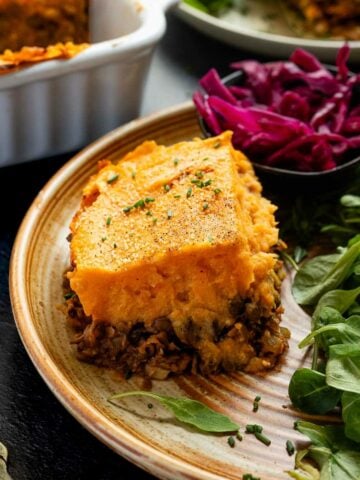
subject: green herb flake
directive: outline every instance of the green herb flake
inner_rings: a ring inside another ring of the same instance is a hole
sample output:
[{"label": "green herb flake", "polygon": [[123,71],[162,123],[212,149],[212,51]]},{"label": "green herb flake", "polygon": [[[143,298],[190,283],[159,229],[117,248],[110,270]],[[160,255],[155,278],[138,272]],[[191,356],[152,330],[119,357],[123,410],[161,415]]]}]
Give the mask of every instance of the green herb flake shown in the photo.
[{"label": "green herb flake", "polygon": [[195,175],[198,179],[202,179],[204,177],[204,173],[201,171],[199,171],[195,173]]},{"label": "green herb flake", "polygon": [[117,174],[113,174],[107,181],[108,184],[111,184],[115,182],[119,177],[119,175]]},{"label": "green herb flake", "polygon": [[136,172],[134,171],[132,171],[131,176],[132,179],[135,179],[136,177]]},{"label": "green herb flake", "polygon": [[253,402],[253,412],[257,412],[259,407],[259,403],[261,399],[261,396],[256,396]]},{"label": "green herb flake", "polygon": [[174,166],[178,166],[180,160],[177,158],[175,158],[174,161]]},{"label": "green herb flake", "polygon": [[173,213],[172,210],[168,210],[167,213],[167,219],[171,219],[173,217]]},{"label": "green herb flake", "polygon": [[192,188],[190,188],[187,190],[186,197],[186,198],[190,198],[192,195]]},{"label": "green herb flake", "polygon": [[107,240],[107,237],[105,236],[101,238],[101,241],[104,242]]},{"label": "green herb flake", "polygon": [[289,456],[292,456],[295,452],[295,448],[293,443],[289,440],[287,440],[286,443],[286,450]]},{"label": "green herb flake", "polygon": [[242,475],[242,480],[261,480],[260,477],[255,477],[251,474],[249,473]]},{"label": "green herb flake", "polygon": [[209,204],[206,202],[204,202],[203,205],[203,211],[205,211],[209,208]]},{"label": "green herb flake", "polygon": [[67,300],[68,300],[74,297],[75,295],[75,293],[73,292],[69,292],[65,294],[64,295],[64,299]]},{"label": "green herb flake", "polygon": [[156,200],[152,197],[146,197],[144,201],[145,201],[146,204],[154,202]]},{"label": "green herb flake", "polygon": [[106,220],[106,224],[108,227],[111,223],[112,218],[110,216],[109,217],[108,216]]},{"label": "green herb flake", "polygon": [[153,218],[152,223],[155,225],[157,222],[157,218]]},{"label": "green herb flake", "polygon": [[256,424],[247,424],[245,428],[246,429],[246,433],[262,433],[263,429],[264,428],[260,425]]},{"label": "green herb flake", "polygon": [[124,208],[123,207],[123,212],[125,213],[129,213],[133,208],[133,206],[128,206]]},{"label": "green herb flake", "polygon": [[222,144],[221,145],[221,141],[218,141],[214,143],[213,148],[216,149],[220,148]]},{"label": "green herb flake", "polygon": [[175,200],[176,199],[180,199],[181,197],[181,195],[177,194],[178,195],[174,195]]},{"label": "green herb flake", "polygon": [[206,157],[202,159],[202,161],[206,161],[209,160],[209,157]]},{"label": "green herb flake", "polygon": [[217,433],[228,433],[235,432],[239,429],[239,425],[235,423],[228,417],[210,408],[206,405],[198,401],[183,397],[174,397],[161,395],[147,391],[132,391],[123,393],[116,394],[109,398],[110,401],[122,399],[126,397],[135,395],[148,397],[150,399],[159,401],[164,407],[170,410],[178,421],[191,425],[202,431]]},{"label": "green herb flake", "polygon": [[217,195],[218,195],[223,191],[219,188],[215,188],[214,190],[214,194]]},{"label": "green herb flake", "polygon": [[153,216],[151,209],[150,211],[149,209],[146,213],[147,216]]},{"label": "green herb flake", "polygon": [[145,200],[143,199],[138,200],[136,203],[134,203],[133,207],[136,208],[144,208],[145,206]]},{"label": "green herb flake", "polygon": [[267,446],[270,446],[271,442],[271,440],[262,433],[258,432],[254,432],[255,437],[261,442]]},{"label": "green herb flake", "polygon": [[169,184],[165,184],[163,187],[165,192],[169,192],[171,187],[170,186]]},{"label": "green herb flake", "polygon": [[240,432],[239,430],[236,434],[236,438],[240,441],[244,440],[243,439],[243,437],[241,433]]},{"label": "green herb flake", "polygon": [[227,442],[230,447],[233,448],[235,447],[235,440],[233,436],[229,436],[231,437],[228,437]]},{"label": "green herb flake", "polygon": [[204,187],[206,187],[212,184],[212,180],[210,179],[206,180],[204,183]]}]

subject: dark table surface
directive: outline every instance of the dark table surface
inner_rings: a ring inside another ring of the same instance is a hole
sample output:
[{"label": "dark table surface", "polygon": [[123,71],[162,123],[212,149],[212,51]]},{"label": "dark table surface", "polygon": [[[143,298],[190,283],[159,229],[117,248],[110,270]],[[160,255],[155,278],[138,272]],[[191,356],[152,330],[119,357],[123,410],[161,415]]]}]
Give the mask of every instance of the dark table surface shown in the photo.
[{"label": "dark table surface", "polygon": [[[153,477],[124,460],[99,442],[71,417],[49,390],[33,366],[23,347],[16,329],[10,303],[8,285],[8,273],[11,250],[17,230],[23,217],[35,196],[45,183],[73,154],[68,154],[54,158],[43,159],[0,169],[0,200],[1,210],[0,235],[0,439],[9,449],[9,472],[14,480],[62,480],[91,479],[102,480],[149,479]],[[227,65],[245,54],[221,44],[194,31],[171,14],[168,14],[168,30],[156,51],[150,71],[143,104],[142,116],[190,99],[198,78],[212,66],[216,66],[222,74],[227,72]]]}]

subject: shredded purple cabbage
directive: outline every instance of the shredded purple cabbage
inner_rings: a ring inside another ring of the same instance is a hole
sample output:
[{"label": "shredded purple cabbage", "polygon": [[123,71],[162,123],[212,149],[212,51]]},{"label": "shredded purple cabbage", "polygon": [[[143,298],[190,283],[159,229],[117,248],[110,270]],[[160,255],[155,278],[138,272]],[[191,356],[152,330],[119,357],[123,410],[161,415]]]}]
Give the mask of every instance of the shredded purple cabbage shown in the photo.
[{"label": "shredded purple cabbage", "polygon": [[242,151],[253,161],[261,164],[300,171],[321,171],[333,169],[355,155],[360,147],[360,75],[350,73],[347,64],[351,50],[346,43],[338,52],[336,60],[337,73],[331,72],[312,54],[302,49],[296,49],[291,56],[289,61],[263,63],[253,60],[249,60],[233,63],[232,68],[243,72],[244,77],[240,85],[225,86],[215,68],[210,70],[199,82],[206,93],[196,92],[193,97],[195,105],[210,132],[216,135],[225,130],[233,130],[233,145]]}]

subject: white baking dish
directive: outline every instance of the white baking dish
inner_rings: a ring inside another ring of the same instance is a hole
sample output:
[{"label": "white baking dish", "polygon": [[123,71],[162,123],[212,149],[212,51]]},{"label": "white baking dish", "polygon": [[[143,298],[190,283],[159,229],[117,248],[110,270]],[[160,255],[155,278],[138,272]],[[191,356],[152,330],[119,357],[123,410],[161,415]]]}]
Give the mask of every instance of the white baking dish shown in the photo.
[{"label": "white baking dish", "polygon": [[81,147],[114,128],[138,116],[144,86],[153,50],[165,31],[165,22],[164,11],[177,0],[90,0],[90,28],[91,46],[72,59],[63,61],[59,60],[40,63],[14,73],[0,76],[0,166],[3,166],[75,150]]}]

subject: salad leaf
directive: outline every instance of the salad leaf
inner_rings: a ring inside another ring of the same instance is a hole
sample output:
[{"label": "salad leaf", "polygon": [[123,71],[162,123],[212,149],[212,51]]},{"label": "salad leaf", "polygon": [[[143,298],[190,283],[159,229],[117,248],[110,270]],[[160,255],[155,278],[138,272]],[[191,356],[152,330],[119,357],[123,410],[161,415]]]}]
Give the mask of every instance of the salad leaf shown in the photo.
[{"label": "salad leaf", "polygon": [[305,264],[303,268],[296,275],[293,286],[293,293],[296,301],[302,305],[313,305],[317,303],[322,295],[329,291],[334,289],[340,285],[347,277],[353,264],[356,260],[360,253],[360,242],[356,242],[341,255],[335,254],[316,257]]},{"label": "salad leaf", "polygon": [[312,414],[324,414],[335,408],[340,399],[341,393],[336,389],[331,387],[326,384],[326,378],[324,374],[307,368],[302,368],[295,371],[290,381],[289,388],[289,393],[290,399],[295,407],[304,412]]},{"label": "salad leaf", "polygon": [[[294,427],[310,439],[312,443],[307,449],[301,450],[297,453],[295,465],[296,469],[288,473],[292,478],[303,480],[358,480],[360,477],[360,452],[358,444],[347,439],[342,426],[321,426],[308,422],[298,421]],[[306,461],[308,459],[315,461],[318,467],[318,471]]]},{"label": "salad leaf", "polygon": [[165,407],[170,410],[179,421],[185,423],[189,424],[201,430],[208,432],[217,432],[222,433],[239,431],[239,425],[235,423],[228,417],[211,409],[204,404],[198,401],[180,397],[165,396],[146,391],[132,391],[113,395],[109,400],[121,399],[130,396],[144,396],[158,401]]},{"label": "salad leaf", "polygon": [[345,425],[345,433],[347,437],[355,441],[360,443],[360,395],[357,393],[347,392],[343,392],[341,400],[342,406],[342,417],[344,421]]},{"label": "salad leaf", "polygon": [[334,345],[329,347],[329,358],[326,367],[326,378],[327,384],[340,390],[357,393],[360,393],[360,351],[359,344],[345,344],[341,345]]}]

